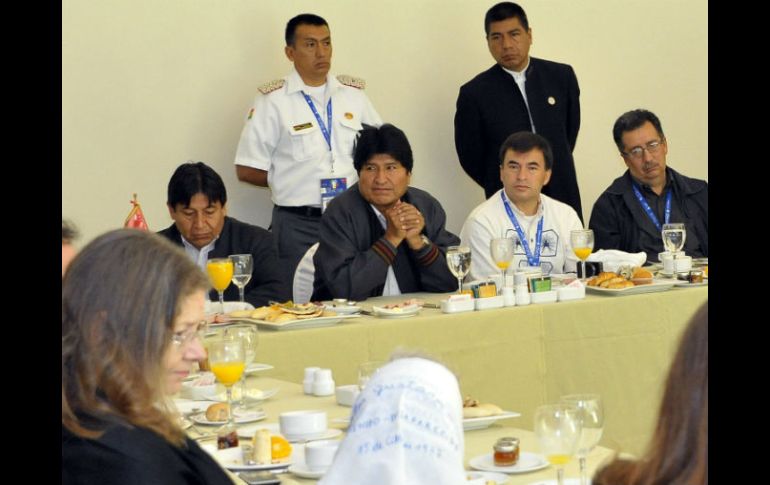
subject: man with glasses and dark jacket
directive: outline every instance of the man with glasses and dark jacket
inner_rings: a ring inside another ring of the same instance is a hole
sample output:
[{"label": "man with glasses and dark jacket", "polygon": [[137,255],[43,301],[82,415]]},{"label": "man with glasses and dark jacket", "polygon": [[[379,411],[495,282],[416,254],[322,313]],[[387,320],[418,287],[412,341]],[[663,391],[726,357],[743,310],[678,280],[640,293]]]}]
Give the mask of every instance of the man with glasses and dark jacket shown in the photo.
[{"label": "man with glasses and dark jacket", "polygon": [[604,191],[593,206],[589,226],[595,232],[595,249],[617,249],[628,252],[646,251],[648,261],[658,262],[658,254],[664,250],[661,234],[662,225],[669,223],[684,223],[686,228],[685,244],[683,249],[687,255],[694,257],[708,257],[708,185],[706,181],[686,177],[666,165],[666,158],[668,146],[660,121],[654,113],[643,109],[637,109],[625,113],[618,118],[613,127],[613,137],[628,170]]}]

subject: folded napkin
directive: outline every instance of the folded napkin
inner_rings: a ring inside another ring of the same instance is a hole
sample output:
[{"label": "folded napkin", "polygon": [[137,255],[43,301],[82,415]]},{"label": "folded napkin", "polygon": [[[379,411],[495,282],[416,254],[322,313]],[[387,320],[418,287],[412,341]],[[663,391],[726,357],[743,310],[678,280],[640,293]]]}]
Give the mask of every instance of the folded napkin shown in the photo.
[{"label": "folded napkin", "polygon": [[603,262],[603,271],[616,272],[619,267],[623,265],[641,266],[646,262],[647,256],[645,252],[631,253],[618,250],[606,250],[600,249],[589,256],[587,261],[592,262]]}]

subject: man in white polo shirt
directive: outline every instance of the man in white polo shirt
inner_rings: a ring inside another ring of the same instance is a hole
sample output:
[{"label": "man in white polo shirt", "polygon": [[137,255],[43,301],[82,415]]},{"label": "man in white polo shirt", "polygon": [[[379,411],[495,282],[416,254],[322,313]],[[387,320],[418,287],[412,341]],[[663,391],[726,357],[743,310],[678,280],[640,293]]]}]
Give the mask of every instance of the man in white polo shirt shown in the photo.
[{"label": "man in white polo shirt", "polygon": [[499,151],[500,175],[503,187],[472,211],[464,223],[460,236],[463,244],[470,246],[472,254],[470,279],[483,279],[500,272],[491,257],[490,242],[493,238],[510,237],[515,239],[514,263],[515,267],[540,266],[545,274],[575,272],[577,259],[571,249],[570,232],[583,228],[575,210],[571,207],[541,193],[543,186],[549,182],[553,163],[553,155],[548,141],[540,135],[529,132],[518,132],[509,136],[503,143]]},{"label": "man in white polo shirt", "polygon": [[350,76],[329,76],[332,52],[330,32],[327,22],[316,14],[300,14],[287,23],[285,54],[295,67],[288,76],[262,85],[244,126],[238,147],[235,162],[238,179],[262,187],[270,187],[274,205],[271,226],[281,267],[289,281],[300,259],[308,248],[317,241],[321,214],[329,200],[359,180],[352,162],[353,142],[363,123],[378,126],[383,122],[363,91],[364,81]]}]

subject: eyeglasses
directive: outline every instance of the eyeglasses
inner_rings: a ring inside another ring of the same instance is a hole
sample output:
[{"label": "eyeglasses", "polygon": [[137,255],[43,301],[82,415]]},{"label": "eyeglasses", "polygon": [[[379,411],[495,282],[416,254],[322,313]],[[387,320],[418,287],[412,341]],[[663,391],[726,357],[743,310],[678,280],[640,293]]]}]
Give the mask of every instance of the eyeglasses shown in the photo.
[{"label": "eyeglasses", "polygon": [[178,348],[182,348],[189,344],[197,338],[200,338],[200,332],[206,328],[207,323],[204,319],[196,325],[182,332],[175,332],[172,336],[172,343]]},{"label": "eyeglasses", "polygon": [[646,149],[651,155],[657,153],[660,149],[663,143],[663,140],[654,140],[649,142],[644,146],[638,146],[633,148],[627,152],[620,152],[624,155],[636,159],[643,157],[643,153]]}]

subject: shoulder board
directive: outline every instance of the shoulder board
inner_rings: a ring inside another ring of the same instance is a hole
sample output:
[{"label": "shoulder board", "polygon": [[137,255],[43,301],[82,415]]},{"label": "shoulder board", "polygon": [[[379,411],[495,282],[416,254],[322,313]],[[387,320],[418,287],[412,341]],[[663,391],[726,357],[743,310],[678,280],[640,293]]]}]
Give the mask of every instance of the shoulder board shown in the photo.
[{"label": "shoulder board", "polygon": [[285,83],[285,79],[275,79],[277,80],[270,81],[259,86],[258,91],[265,95],[282,87]]},{"label": "shoulder board", "polygon": [[364,79],[348,75],[338,75],[337,80],[344,85],[352,87],[359,89],[365,89],[366,83]]}]

